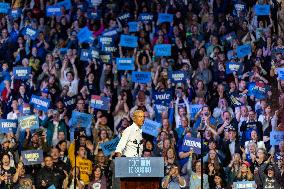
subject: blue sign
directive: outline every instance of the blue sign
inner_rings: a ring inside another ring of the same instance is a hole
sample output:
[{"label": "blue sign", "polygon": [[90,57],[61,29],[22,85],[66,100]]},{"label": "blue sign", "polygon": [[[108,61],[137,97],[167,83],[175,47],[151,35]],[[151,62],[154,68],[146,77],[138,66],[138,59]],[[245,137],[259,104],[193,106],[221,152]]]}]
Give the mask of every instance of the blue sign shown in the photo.
[{"label": "blue sign", "polygon": [[99,44],[102,46],[113,46],[113,40],[114,42],[113,37],[109,36],[100,36],[99,39]]},{"label": "blue sign", "polygon": [[27,151],[23,151],[21,152],[22,160],[24,165],[32,165],[41,164],[43,161],[43,150],[25,150]]},{"label": "blue sign", "polygon": [[253,96],[257,99],[265,99],[267,96],[267,91],[268,91],[264,83],[262,83],[256,82],[258,83],[253,82],[251,83],[249,83],[248,88],[248,96]]},{"label": "blue sign", "polygon": [[91,107],[96,109],[105,110],[109,110],[110,106],[110,98],[108,97],[104,97],[96,95],[92,95],[91,100]]},{"label": "blue sign", "polygon": [[159,13],[158,18],[158,23],[160,24],[166,22],[172,23],[173,21],[173,14],[161,13]]},{"label": "blue sign", "polygon": [[87,26],[86,26],[80,30],[77,35],[78,41],[81,43],[85,42],[89,42],[93,40],[92,35],[93,35],[91,31],[89,30]]},{"label": "blue sign", "polygon": [[115,158],[115,177],[118,178],[142,177],[164,177],[164,158],[162,157],[122,157],[118,158]]},{"label": "blue sign", "polygon": [[54,5],[52,6],[47,6],[46,9],[46,16],[50,17],[53,16],[60,16],[62,15],[61,11],[61,7],[58,5]]},{"label": "blue sign", "polygon": [[30,116],[25,116],[18,118],[18,127],[22,129],[20,130],[24,130],[28,128],[31,130],[34,130],[39,128],[39,123],[38,116],[34,115],[28,115]]},{"label": "blue sign", "polygon": [[231,42],[235,39],[237,38],[237,37],[235,32],[230,32],[232,33],[229,33],[221,37],[221,41],[223,42],[228,41],[226,42]]},{"label": "blue sign", "polygon": [[70,10],[72,6],[71,1],[72,0],[65,0],[60,2],[59,2],[55,5],[57,5],[61,7],[63,7],[61,6],[65,7],[66,10]]},{"label": "blue sign", "polygon": [[257,4],[256,6],[255,4],[254,11],[255,9],[255,14],[258,16],[266,16],[270,15],[270,5],[261,5]]},{"label": "blue sign", "polygon": [[138,22],[128,22],[129,32],[136,32],[140,29],[139,28]]},{"label": "blue sign", "polygon": [[236,72],[240,75],[242,73],[243,69],[243,64],[238,62],[227,62],[226,65],[226,74],[230,74],[234,72]]},{"label": "blue sign", "polygon": [[100,58],[100,54],[98,49],[94,48],[90,48],[92,49],[89,49],[89,55],[90,57],[88,58],[93,59],[99,59]]},{"label": "blue sign", "polygon": [[9,133],[11,132],[16,133],[17,129],[17,120],[1,119],[0,120],[0,133]]},{"label": "blue sign", "polygon": [[110,53],[101,53],[99,56],[101,60],[104,64],[111,64],[112,62],[112,57]]},{"label": "blue sign", "polygon": [[25,29],[24,27],[23,34],[24,35],[25,35],[29,36],[32,40],[36,40],[36,39],[38,35],[38,31],[30,27],[26,27]]},{"label": "blue sign", "polygon": [[116,52],[117,51],[117,47],[112,46],[114,47],[112,47],[104,46],[100,49],[104,52],[108,52],[111,53],[112,52]]},{"label": "blue sign", "polygon": [[117,137],[113,139],[104,143],[100,144],[100,146],[105,156],[107,156],[111,155],[112,152],[114,152],[118,144],[120,139],[118,138],[120,137]]},{"label": "blue sign", "polygon": [[23,103],[23,104],[19,106],[19,111],[24,115],[29,115],[31,113],[31,109],[29,104],[27,103]]},{"label": "blue sign", "polygon": [[118,34],[117,29],[118,28],[113,28],[115,29],[105,30],[102,34],[102,36],[114,36]]},{"label": "blue sign", "polygon": [[284,140],[284,131],[271,131],[270,134],[270,145],[279,145],[280,142]]},{"label": "blue sign", "polygon": [[149,22],[153,21],[153,16],[154,18],[153,14],[149,13],[140,13],[138,19],[140,21],[145,22]]},{"label": "blue sign", "polygon": [[122,21],[126,21],[131,17],[130,13],[125,13],[119,16],[118,17],[119,20]]},{"label": "blue sign", "polygon": [[152,82],[151,81],[151,72],[143,72],[133,71],[132,74],[132,82],[139,83],[144,83],[144,84]]},{"label": "blue sign", "polygon": [[135,70],[134,61],[134,59],[132,58],[116,58],[117,70]]},{"label": "blue sign", "polygon": [[195,120],[194,119],[197,113],[201,110],[202,106],[203,105],[197,104],[191,104],[189,107],[190,111],[189,109],[191,120]]},{"label": "blue sign", "polygon": [[47,188],[48,189],[56,189],[55,185],[52,185]]},{"label": "blue sign", "polygon": [[256,189],[257,185],[256,185],[255,181],[239,181],[237,182],[233,182],[233,189]]},{"label": "blue sign", "polygon": [[61,55],[65,55],[67,53],[68,49],[69,48],[60,48],[59,50]]},{"label": "blue sign", "polygon": [[19,18],[20,17],[22,13],[22,9],[18,8],[19,9],[10,9],[9,14],[12,18]]},{"label": "blue sign", "polygon": [[124,47],[128,47],[135,48],[138,46],[138,42],[136,41],[138,41],[138,37],[137,36],[125,35],[121,35],[120,40],[120,46]]},{"label": "blue sign", "polygon": [[201,139],[199,138],[194,138],[187,136],[185,136],[183,142],[182,147],[182,151],[187,152],[191,150],[192,150],[197,154],[201,154]]},{"label": "blue sign", "polygon": [[32,95],[30,101],[30,105],[31,103],[34,107],[35,108],[39,110],[42,110],[43,112],[47,112],[50,105],[50,100],[45,98],[41,98],[40,96]]},{"label": "blue sign", "polygon": [[80,60],[83,61],[88,61],[90,58],[90,54],[88,49],[81,49]]},{"label": "blue sign", "polygon": [[284,80],[284,68],[277,68],[277,70],[278,76],[280,80]]},{"label": "blue sign", "polygon": [[1,2],[0,5],[0,13],[4,14],[8,14],[10,7],[10,3],[5,3]]},{"label": "blue sign", "polygon": [[250,54],[251,54],[251,49],[252,51],[251,46],[250,44],[244,44],[246,45],[237,46],[237,56],[238,58],[242,58]]},{"label": "blue sign", "polygon": [[72,111],[72,116],[70,122],[70,127],[78,127],[76,126],[80,125],[80,127],[90,127],[92,123],[92,120],[93,116],[91,114],[83,113],[76,111]]},{"label": "blue sign", "polygon": [[13,74],[15,79],[29,79],[30,77],[31,71],[31,67],[14,67],[13,70]]},{"label": "blue sign", "polygon": [[171,56],[171,44],[158,44],[154,46],[154,48],[155,56],[159,57],[160,56]]},{"label": "blue sign", "polygon": [[163,92],[154,92],[152,97],[154,101],[154,104],[162,104],[169,105],[172,99],[172,92],[170,91],[167,91]]},{"label": "blue sign", "polygon": [[142,132],[150,135],[156,137],[158,136],[161,126],[161,124],[157,122],[153,121],[149,119],[145,119],[144,123],[142,127]]},{"label": "blue sign", "polygon": [[189,77],[188,75],[185,71],[172,71],[170,74],[172,82],[177,83],[187,81],[185,80]]}]

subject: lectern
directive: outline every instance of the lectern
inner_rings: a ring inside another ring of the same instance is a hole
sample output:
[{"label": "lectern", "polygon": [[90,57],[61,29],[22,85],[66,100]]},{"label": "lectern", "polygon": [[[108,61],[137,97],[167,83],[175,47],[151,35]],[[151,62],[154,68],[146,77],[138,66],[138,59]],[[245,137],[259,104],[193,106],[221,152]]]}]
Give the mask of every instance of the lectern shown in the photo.
[{"label": "lectern", "polygon": [[120,189],[159,189],[160,187],[160,181],[163,176],[164,178],[164,161],[162,157],[122,157],[118,158],[115,158],[115,176],[116,178],[120,178],[121,182]]}]

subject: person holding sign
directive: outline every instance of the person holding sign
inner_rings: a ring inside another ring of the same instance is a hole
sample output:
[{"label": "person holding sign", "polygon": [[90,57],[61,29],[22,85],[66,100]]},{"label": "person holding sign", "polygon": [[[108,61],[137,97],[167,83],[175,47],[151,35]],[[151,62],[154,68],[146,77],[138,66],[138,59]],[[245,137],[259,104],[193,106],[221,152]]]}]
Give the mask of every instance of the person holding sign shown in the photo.
[{"label": "person holding sign", "polygon": [[133,124],[124,130],[121,137],[116,149],[115,152],[118,157],[124,156],[129,157],[142,157],[143,145],[142,130],[142,126],[144,123],[145,116],[143,111],[141,110],[136,110],[133,115]]}]

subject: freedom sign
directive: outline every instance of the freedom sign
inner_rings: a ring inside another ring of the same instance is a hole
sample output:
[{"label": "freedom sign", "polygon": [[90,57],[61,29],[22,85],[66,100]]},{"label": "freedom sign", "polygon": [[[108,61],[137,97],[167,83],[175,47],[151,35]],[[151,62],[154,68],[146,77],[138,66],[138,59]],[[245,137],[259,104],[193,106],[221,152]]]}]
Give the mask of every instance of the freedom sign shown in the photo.
[{"label": "freedom sign", "polygon": [[32,40],[36,40],[36,39],[38,35],[38,31],[30,27],[26,27],[23,31],[23,35],[25,35],[29,36]]},{"label": "freedom sign", "polygon": [[61,7],[58,5],[54,5],[52,6],[47,6],[46,9],[46,16],[50,17],[53,16],[60,16],[62,15],[61,11]]},{"label": "freedom sign", "polygon": [[92,95],[91,100],[91,107],[96,109],[105,110],[109,110],[110,106],[109,107],[110,102],[110,98],[108,97],[104,97],[96,95]]},{"label": "freedom sign", "polygon": [[0,13],[4,14],[8,14],[8,13],[10,9],[10,3],[6,3],[2,2],[0,4]]},{"label": "freedom sign", "polygon": [[173,21],[173,14],[161,13],[159,13],[158,18],[158,23],[160,24],[166,22],[172,23]]},{"label": "freedom sign", "polygon": [[30,77],[31,71],[31,67],[14,67],[13,70],[13,74],[15,79],[29,79]]},{"label": "freedom sign", "polygon": [[142,132],[150,135],[156,137],[158,136],[161,126],[161,123],[156,122],[149,119],[145,119],[144,123],[142,127]]},{"label": "freedom sign", "polygon": [[238,72],[236,73],[241,74],[243,69],[243,67],[242,63],[236,62],[227,62],[226,65],[226,74],[232,74],[234,72]]},{"label": "freedom sign", "polygon": [[237,46],[237,56],[238,58],[242,58],[250,54],[251,54],[251,49],[252,51],[251,46],[250,44],[244,44],[246,45]]},{"label": "freedom sign", "polygon": [[34,130],[39,128],[39,123],[38,116],[34,115],[27,115],[29,116],[24,116],[19,118],[18,121],[18,125],[21,129],[22,131],[28,128],[31,130]]},{"label": "freedom sign", "polygon": [[5,119],[0,119],[0,133],[9,133],[11,132],[16,133],[17,127],[17,120]]},{"label": "freedom sign", "polygon": [[284,140],[284,131],[271,131],[270,134],[270,145],[279,145],[280,142]]},{"label": "freedom sign", "polygon": [[201,154],[201,139],[197,138],[193,138],[188,136],[185,136],[183,141],[182,148],[183,151],[187,152],[191,150],[195,151],[194,152],[194,153],[199,154]]},{"label": "freedom sign", "polygon": [[112,152],[114,152],[118,144],[120,139],[118,138],[120,137],[117,137],[113,139],[104,143],[100,144],[100,146],[105,156],[107,156],[111,155]]},{"label": "freedom sign", "polygon": [[257,5],[259,4],[255,5],[254,10],[255,10],[255,14],[258,16],[265,16],[270,15],[270,5]]},{"label": "freedom sign", "polygon": [[137,36],[125,35],[121,35],[120,40],[120,46],[125,47],[136,48],[138,45],[138,38]]},{"label": "freedom sign", "polygon": [[154,92],[152,96],[153,100],[154,100],[154,104],[164,104],[169,105],[172,99],[172,92],[170,91],[166,91],[164,92]]},{"label": "freedom sign", "polygon": [[154,48],[155,56],[159,57],[160,56],[171,56],[171,44],[158,44],[154,46]]},{"label": "freedom sign", "polygon": [[280,80],[284,80],[284,68],[277,68],[277,70],[278,76]]},{"label": "freedom sign", "polygon": [[188,74],[186,72],[182,71],[172,71],[170,74],[172,82],[177,83],[186,81],[186,78],[188,78]]},{"label": "freedom sign", "polygon": [[32,95],[30,101],[30,105],[31,103],[34,107],[35,108],[39,110],[42,110],[43,112],[47,112],[50,105],[50,101],[49,99],[41,98],[41,97],[36,95]]},{"label": "freedom sign", "polygon": [[151,72],[143,72],[133,71],[132,74],[132,82],[139,83],[144,83],[144,84],[152,82],[151,81]]},{"label": "freedom sign", "polygon": [[25,150],[27,151],[22,151],[21,154],[24,166],[25,165],[32,165],[41,164],[41,163],[43,160],[43,150]]},{"label": "freedom sign", "polygon": [[237,182],[233,182],[233,189],[254,189],[256,188],[256,184],[255,181],[239,181]]},{"label": "freedom sign", "polygon": [[116,58],[117,71],[118,70],[135,70],[134,61],[134,59],[132,58]]},{"label": "freedom sign", "polygon": [[93,116],[91,114],[83,113],[76,111],[72,111],[72,116],[70,122],[70,127],[75,127],[79,125],[81,126],[79,127],[90,127],[91,125]]}]

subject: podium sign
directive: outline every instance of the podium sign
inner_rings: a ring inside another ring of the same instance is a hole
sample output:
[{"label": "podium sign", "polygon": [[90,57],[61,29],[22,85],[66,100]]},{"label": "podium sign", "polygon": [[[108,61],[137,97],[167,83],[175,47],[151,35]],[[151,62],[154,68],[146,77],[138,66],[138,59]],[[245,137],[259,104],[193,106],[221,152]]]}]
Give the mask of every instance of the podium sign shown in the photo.
[{"label": "podium sign", "polygon": [[118,178],[124,178],[129,177],[127,178],[136,177],[164,177],[164,159],[161,157],[122,157],[120,158],[115,158],[115,177]]}]

